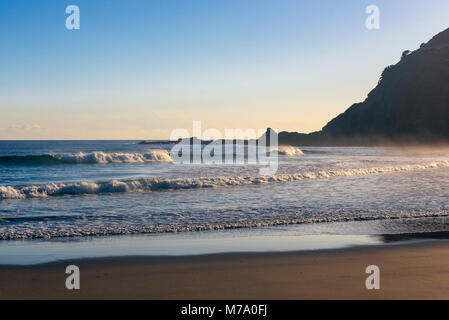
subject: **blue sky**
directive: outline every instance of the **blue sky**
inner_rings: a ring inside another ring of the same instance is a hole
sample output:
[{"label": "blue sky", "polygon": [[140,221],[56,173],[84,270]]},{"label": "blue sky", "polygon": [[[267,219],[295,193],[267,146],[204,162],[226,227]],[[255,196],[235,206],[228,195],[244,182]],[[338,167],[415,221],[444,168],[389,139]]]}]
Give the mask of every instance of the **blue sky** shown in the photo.
[{"label": "blue sky", "polygon": [[[0,2],[0,139],[133,139],[168,138],[174,128],[191,128],[193,120],[201,120],[204,128],[264,128],[268,126],[282,130],[308,132],[318,130],[332,118],[355,102],[363,100],[376,83],[383,68],[398,61],[402,51],[415,48],[449,26],[449,0],[322,1],[306,0],[238,0],[217,1],[71,0],[6,0]],[[65,7],[73,4],[80,8],[81,29],[69,31],[65,27]],[[365,25],[365,8],[372,4],[380,6],[380,30],[366,30]]]}]

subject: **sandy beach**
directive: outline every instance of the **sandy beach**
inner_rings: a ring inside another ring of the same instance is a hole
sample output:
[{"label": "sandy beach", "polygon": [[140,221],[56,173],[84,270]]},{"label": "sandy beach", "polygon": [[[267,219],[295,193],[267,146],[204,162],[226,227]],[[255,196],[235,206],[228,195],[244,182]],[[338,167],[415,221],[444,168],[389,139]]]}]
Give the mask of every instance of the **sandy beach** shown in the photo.
[{"label": "sandy beach", "polygon": [[[0,299],[45,299],[49,298],[62,299],[449,299],[449,241],[433,241],[403,245],[392,245],[306,252],[227,254],[175,257],[127,257],[77,260],[32,266],[0,266]],[[81,271],[81,290],[66,290],[65,285],[65,267],[70,264],[78,265]],[[366,290],[365,285],[365,267],[373,264],[379,266],[381,274],[380,279],[380,290]]]}]

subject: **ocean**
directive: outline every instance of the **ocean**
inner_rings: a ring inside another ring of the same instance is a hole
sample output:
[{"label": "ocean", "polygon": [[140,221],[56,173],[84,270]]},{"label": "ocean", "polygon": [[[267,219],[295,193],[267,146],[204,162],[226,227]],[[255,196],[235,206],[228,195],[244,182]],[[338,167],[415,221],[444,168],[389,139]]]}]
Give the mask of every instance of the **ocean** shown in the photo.
[{"label": "ocean", "polygon": [[[449,149],[435,148],[351,147],[286,147],[279,152],[277,173],[270,176],[260,176],[260,166],[253,164],[178,164],[171,161],[170,150],[173,145],[153,143],[144,145],[134,141],[0,141],[0,257],[1,263],[11,262],[11,255],[30,254],[34,244],[40,243],[40,251],[51,247],[50,243],[77,243],[93,239],[111,255],[129,252],[145,237],[143,250],[159,248],[158,254],[164,253],[167,243],[173,243],[171,251],[177,253],[190,252],[186,241],[207,250],[192,251],[199,253],[232,250],[266,250],[307,248],[305,237],[290,241],[278,240],[285,236],[331,236],[348,237],[436,232],[449,230],[445,219],[449,214]],[[252,236],[263,240],[245,247]],[[214,241],[226,237],[230,246]],[[112,250],[111,243],[123,249]]]}]

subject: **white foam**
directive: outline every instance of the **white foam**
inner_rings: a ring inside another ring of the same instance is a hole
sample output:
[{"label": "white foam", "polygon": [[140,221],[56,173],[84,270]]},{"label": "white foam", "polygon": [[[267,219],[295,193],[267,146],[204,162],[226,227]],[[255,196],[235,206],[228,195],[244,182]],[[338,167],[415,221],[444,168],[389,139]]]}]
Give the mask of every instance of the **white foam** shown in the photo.
[{"label": "white foam", "polygon": [[60,226],[48,224],[39,224],[32,227],[28,226],[22,228],[18,225],[4,229],[0,229],[0,240],[8,240],[65,237],[115,235],[153,233],[161,233],[182,232],[205,231],[259,227],[267,227],[283,225],[324,223],[335,222],[364,221],[404,219],[421,218],[434,218],[447,217],[449,212],[445,211],[437,211],[435,212],[405,212],[369,214],[345,215],[329,215],[325,216],[285,218],[281,217],[272,219],[240,219],[236,221],[221,223],[213,222],[193,223],[184,225],[182,224],[166,224],[162,223],[148,224],[143,224],[141,220],[137,223],[129,223],[125,226],[121,225],[84,225],[82,228],[75,225],[66,225]]},{"label": "white foam", "polygon": [[93,164],[98,163],[98,164],[117,163],[134,163],[157,162],[171,162],[172,160],[168,151],[161,149],[155,149],[153,150],[149,150],[143,153],[131,153],[117,152],[113,153],[101,152],[87,152],[89,153],[82,152],[74,154],[69,154],[55,155],[54,157],[60,161],[64,163],[80,163],[78,164],[89,163]]},{"label": "white foam", "polygon": [[10,186],[0,186],[0,200],[9,199],[22,199],[27,197],[21,192],[21,191]]},{"label": "white foam", "polygon": [[303,154],[302,150],[297,147],[291,146],[281,146],[283,145],[277,147],[278,156],[279,155],[281,155],[289,157],[296,156],[302,156]]},{"label": "white foam", "polygon": [[229,176],[207,177],[181,178],[144,178],[133,180],[113,180],[105,182],[88,182],[66,183],[24,186],[22,187],[0,186],[0,199],[11,199],[40,198],[52,196],[83,194],[113,193],[116,192],[147,192],[168,189],[183,189],[206,188],[240,186],[256,184],[263,184],[306,180],[319,179],[324,179],[362,175],[366,175],[386,173],[411,171],[449,167],[449,161],[430,162],[432,163],[385,167],[363,168],[312,172],[266,176]]}]

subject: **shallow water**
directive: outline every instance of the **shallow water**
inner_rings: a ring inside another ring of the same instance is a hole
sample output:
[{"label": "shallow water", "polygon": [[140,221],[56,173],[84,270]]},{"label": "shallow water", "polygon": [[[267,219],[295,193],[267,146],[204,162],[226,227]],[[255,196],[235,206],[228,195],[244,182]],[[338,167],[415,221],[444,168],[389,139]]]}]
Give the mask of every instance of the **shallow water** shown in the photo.
[{"label": "shallow water", "polygon": [[[273,176],[260,176],[258,165],[181,165],[170,162],[169,145],[140,145],[135,141],[38,141],[34,142],[0,142],[0,239],[21,239],[130,234],[212,230],[297,224],[314,224],[351,221],[393,221],[397,219],[425,217],[443,217],[449,214],[449,149],[416,149],[345,147],[313,147],[301,148],[302,152],[284,153],[279,156],[279,169]],[[415,232],[433,231],[433,224],[423,223]]]}]

